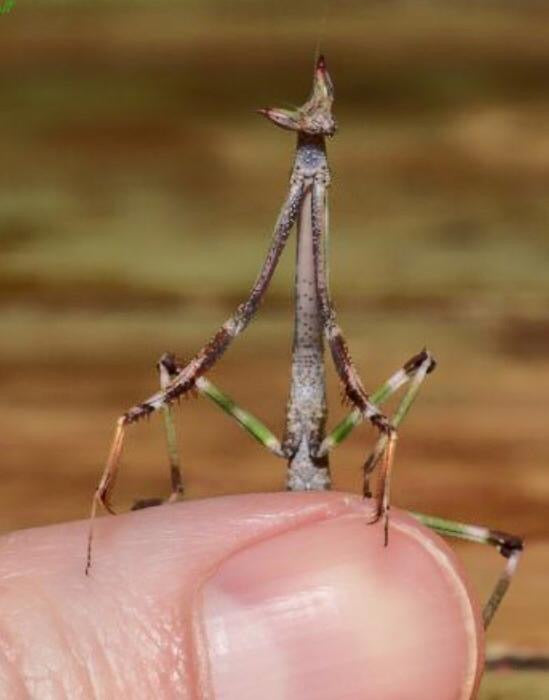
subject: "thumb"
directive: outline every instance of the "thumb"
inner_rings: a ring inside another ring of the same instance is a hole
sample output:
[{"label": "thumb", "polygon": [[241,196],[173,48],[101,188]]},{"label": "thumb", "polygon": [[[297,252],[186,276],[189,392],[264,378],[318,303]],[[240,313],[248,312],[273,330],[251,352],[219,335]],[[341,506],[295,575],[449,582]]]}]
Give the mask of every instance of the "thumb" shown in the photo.
[{"label": "thumb", "polygon": [[478,611],[457,561],[440,539],[397,510],[391,519],[389,547],[383,547],[382,526],[365,526],[371,507],[357,498],[338,493],[249,495],[191,502],[102,519],[97,523],[93,564],[89,577],[83,574],[87,523],[81,522],[13,533],[0,540],[0,697],[16,698],[114,698],[204,698],[281,700],[406,699],[441,699],[474,698],[482,663],[482,634]]}]

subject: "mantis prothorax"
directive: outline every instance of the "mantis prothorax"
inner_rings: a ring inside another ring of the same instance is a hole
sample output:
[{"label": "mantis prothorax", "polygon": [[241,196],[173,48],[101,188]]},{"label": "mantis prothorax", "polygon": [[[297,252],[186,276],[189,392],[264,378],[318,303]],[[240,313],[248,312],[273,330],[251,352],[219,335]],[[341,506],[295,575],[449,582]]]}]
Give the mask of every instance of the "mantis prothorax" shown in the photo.
[{"label": "mantis prothorax", "polygon": [[[188,363],[179,363],[172,354],[164,354],[158,362],[161,390],[131,408],[118,419],[113,442],[101,480],[94,495],[91,514],[92,524],[99,503],[112,513],[109,499],[114,485],[127,427],[154,412],[162,409],[165,419],[173,493],[167,501],[176,501],[183,490],[171,403],[177,398],[193,390],[205,395],[239,422],[242,427],[274,454],[287,460],[287,490],[328,490],[331,484],[328,455],[361,421],[368,420],[379,432],[378,440],[364,464],[364,496],[370,496],[369,478],[376,466],[381,465],[373,522],[383,518],[385,545],[388,537],[390,479],[398,428],[408,411],[424,379],[435,367],[435,360],[425,349],[412,357],[372,395],[367,393],[355,367],[335,314],[328,287],[327,260],[328,210],[327,199],[330,176],[326,152],[326,137],[335,135],[336,123],[332,114],[333,86],[323,57],[319,57],[315,67],[312,94],[303,106],[295,110],[269,108],[258,111],[276,125],[297,133],[297,145],[288,194],[280,212],[266,258],[248,297]],[[285,432],[281,441],[256,418],[242,409],[206,378],[206,374],[253,318],[268,287],[294,224],[298,226],[295,286],[295,317],[290,394],[287,406]],[[488,624],[507,589],[522,549],[520,538],[489,529],[413,513],[420,521],[440,533],[495,546],[508,561],[484,609],[484,623]],[[328,346],[346,398],[354,409],[326,436],[327,413],[324,359],[324,342]],[[380,411],[379,406],[407,382],[408,388],[391,420]],[[90,527],[86,573],[91,565],[92,531]],[[162,503],[157,498],[135,504],[140,507]]]}]

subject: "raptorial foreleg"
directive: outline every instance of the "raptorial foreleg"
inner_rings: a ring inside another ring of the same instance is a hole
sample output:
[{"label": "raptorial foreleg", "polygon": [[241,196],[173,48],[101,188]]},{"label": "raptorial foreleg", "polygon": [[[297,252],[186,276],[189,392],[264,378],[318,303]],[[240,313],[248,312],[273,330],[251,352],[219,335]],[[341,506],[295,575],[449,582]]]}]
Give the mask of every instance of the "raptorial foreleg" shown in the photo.
[{"label": "raptorial foreleg", "polygon": [[197,378],[205,374],[224,353],[231,343],[249,324],[256,312],[268,287],[297,216],[303,197],[303,180],[294,176],[292,180],[289,195],[280,213],[274,232],[272,242],[265,261],[246,301],[239,305],[235,313],[225,322],[211,339],[179,372],[166,389],[156,393],[141,403],[128,410],[123,416],[125,424],[133,423],[155,411],[187,392],[194,387]]},{"label": "raptorial foreleg", "polygon": [[[323,176],[317,176],[313,184],[312,211],[314,257],[315,261],[315,275],[318,299],[324,326],[324,333],[330,348],[333,360],[347,397],[360,413],[362,417],[369,420],[379,431],[380,435],[372,456],[366,461],[364,493],[369,496],[368,475],[373,467],[382,459],[382,465],[375,520],[378,520],[381,515],[385,516],[385,541],[387,543],[390,479],[397,436],[395,430],[406,414],[426,374],[434,368],[434,362],[428,353],[421,360],[419,367],[414,363],[415,372],[411,384],[392,421],[388,420],[365,390],[353,362],[341,330],[337,323],[335,311],[330,296],[326,264],[326,252],[328,225],[327,182]],[[399,385],[406,380],[406,368],[403,373],[397,375],[394,383]]]},{"label": "raptorial foreleg", "polygon": [[325,175],[315,177],[312,187],[312,212],[313,246],[315,270],[315,280],[318,299],[325,337],[330,349],[336,370],[341,381],[347,398],[377,429],[384,433],[390,433],[393,429],[386,417],[370,399],[361,381],[353,362],[341,329],[337,323],[335,311],[330,296],[326,266],[326,254],[328,219],[326,180]]},{"label": "raptorial foreleg", "polygon": [[132,407],[117,420],[115,435],[103,473],[92,502],[86,573],[89,571],[91,560],[92,524],[99,504],[103,504],[109,512],[113,512],[109,502],[109,497],[113,488],[124,440],[126,427],[169,404],[175,399],[193,389],[198,378],[205,374],[223,354],[233,340],[248,326],[259,306],[268,287],[288,238],[291,229],[295,222],[302,202],[304,191],[303,177],[292,175],[289,194],[281,210],[275,227],[271,244],[263,265],[246,301],[239,305],[235,313],[226,321],[212,338],[181,370],[165,389],[160,390],[141,403]]}]

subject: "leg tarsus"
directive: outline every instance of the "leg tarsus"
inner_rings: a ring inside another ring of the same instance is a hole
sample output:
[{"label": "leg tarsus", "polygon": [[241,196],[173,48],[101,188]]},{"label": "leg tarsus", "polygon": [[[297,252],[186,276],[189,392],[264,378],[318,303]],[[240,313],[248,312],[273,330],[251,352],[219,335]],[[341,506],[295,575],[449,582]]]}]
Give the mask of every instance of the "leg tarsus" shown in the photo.
[{"label": "leg tarsus", "polygon": [[94,525],[96,513],[97,504],[96,495],[94,495],[90,512],[88,532],[86,554],[85,571],[85,575],[88,577],[92,562],[92,550],[94,531]]},{"label": "leg tarsus", "polygon": [[98,505],[102,505],[110,514],[116,514],[110,503],[110,495],[114,486],[123,446],[126,424],[126,420],[123,415],[117,421],[113,440],[108,457],[101,479],[93,497],[90,515],[85,572],[88,576],[92,562],[92,548],[94,523],[97,512]]},{"label": "leg tarsus", "polygon": [[110,503],[110,497],[115,484],[119,466],[124,440],[126,423],[124,415],[117,420],[113,441],[102,477],[95,493],[94,500],[99,503],[111,514],[116,514]]},{"label": "leg tarsus", "polygon": [[383,518],[384,522],[384,546],[388,546],[390,498],[391,475],[394,462],[394,452],[396,447],[397,433],[395,429],[391,428],[390,432],[386,436],[387,440],[383,455],[383,462],[380,477],[378,491],[376,495],[376,508],[374,517],[368,523],[373,524]]},{"label": "leg tarsus", "polygon": [[[391,420],[390,429],[382,432],[377,441],[372,451],[366,460],[363,467],[364,477],[363,495],[367,498],[370,494],[369,476],[382,458],[383,464],[380,476],[379,492],[377,497],[379,517],[386,514],[389,507],[390,480],[394,458],[394,452],[397,436],[397,429],[403,421],[416,397],[420,387],[428,373],[434,369],[436,363],[430,353],[425,349],[405,364],[402,371],[407,373],[413,372],[412,380],[408,389],[398,406]],[[399,385],[403,382],[399,380],[394,383]]]}]

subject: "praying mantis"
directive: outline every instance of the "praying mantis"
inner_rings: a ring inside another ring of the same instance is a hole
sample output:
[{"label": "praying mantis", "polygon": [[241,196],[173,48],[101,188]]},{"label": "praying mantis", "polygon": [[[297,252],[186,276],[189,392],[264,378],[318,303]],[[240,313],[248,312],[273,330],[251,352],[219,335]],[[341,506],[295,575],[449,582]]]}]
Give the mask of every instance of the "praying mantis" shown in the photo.
[{"label": "praying mantis", "polygon": [[[321,55],[315,64],[312,93],[303,106],[297,109],[268,108],[259,110],[271,123],[297,134],[297,145],[288,193],[280,212],[265,260],[247,298],[189,362],[181,363],[171,354],[165,354],[159,359],[160,390],[125,413],[118,419],[110,452],[92,503],[86,567],[86,573],[90,571],[94,517],[100,504],[112,513],[110,498],[119,466],[126,430],[132,424],[157,411],[164,413],[172,487],[168,502],[176,501],[184,493],[172,405],[175,399],[191,392],[197,392],[211,400],[234,419],[255,439],[271,452],[287,461],[286,487],[291,491],[330,489],[329,453],[363,421],[369,421],[378,432],[377,442],[363,464],[365,497],[371,497],[370,476],[379,466],[379,483],[375,495],[375,510],[370,522],[383,521],[384,545],[388,545],[390,502],[390,481],[398,430],[426,377],[435,369],[436,361],[425,348],[412,357],[372,394],[367,393],[356,369],[337,319],[329,291],[327,254],[329,169],[326,151],[326,138],[335,135],[336,125],[332,112],[334,90],[324,59]],[[294,225],[298,228],[295,285],[295,317],[290,386],[284,437],[280,440],[258,419],[240,407],[206,377],[207,372],[221,357],[235,338],[245,330],[255,315],[269,285]],[[522,541],[518,537],[495,530],[412,512],[417,520],[440,534],[494,546],[506,560],[505,567],[483,609],[484,627],[488,626],[508,588],[522,552]],[[325,377],[325,343],[329,350],[346,398],[353,410],[330,432],[326,432],[327,411]],[[407,383],[407,390],[390,419],[380,411],[380,406]],[[136,507],[146,507],[164,502],[158,498],[137,502]]]}]

